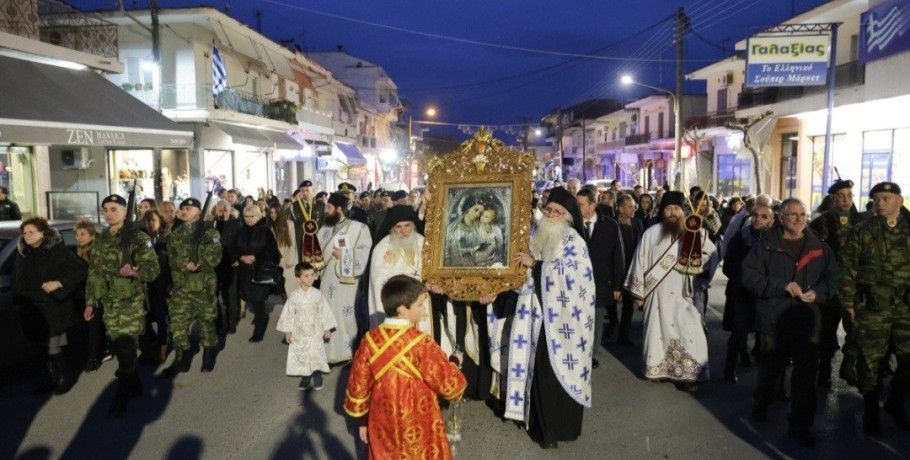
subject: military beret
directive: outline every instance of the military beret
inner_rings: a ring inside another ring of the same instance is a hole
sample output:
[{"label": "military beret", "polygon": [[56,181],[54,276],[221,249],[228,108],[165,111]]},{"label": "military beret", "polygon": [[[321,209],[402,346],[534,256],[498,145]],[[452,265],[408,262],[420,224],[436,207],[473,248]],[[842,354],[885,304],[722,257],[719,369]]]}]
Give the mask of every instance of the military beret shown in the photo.
[{"label": "military beret", "polygon": [[309,180],[305,180],[301,182],[298,188],[311,187],[312,187],[313,183]]},{"label": "military beret", "polygon": [[834,194],[843,189],[851,189],[854,185],[853,180],[847,180],[837,179],[828,189],[828,194]]},{"label": "military beret", "polygon": [[900,195],[902,194],[900,187],[896,183],[890,182],[880,182],[874,186],[871,190],[869,194],[870,198],[874,197],[875,194],[882,192],[888,192]]},{"label": "military beret", "polygon": [[398,190],[398,191],[393,192],[390,197],[391,197],[392,201],[397,201],[402,199],[406,199],[408,197],[408,193],[406,191],[402,190]]},{"label": "military beret", "polygon": [[181,208],[186,207],[195,207],[201,209],[202,206],[199,200],[194,198],[186,198],[181,202],[179,207]]},{"label": "military beret", "polygon": [[363,192],[359,195],[360,200],[361,199],[366,198],[371,198],[371,192],[367,191]]},{"label": "military beret", "polygon": [[387,192],[385,191],[381,191],[380,193],[380,197],[383,198],[392,196]]},{"label": "military beret", "polygon": [[103,206],[108,203],[115,203],[126,208],[127,204],[127,200],[123,197],[114,193],[113,195],[110,195],[103,199],[101,204],[103,208]]},{"label": "military beret", "polygon": [[352,184],[347,182],[342,182],[342,183],[338,185],[338,191],[341,192],[349,192],[353,193],[357,192],[357,188]]},{"label": "military beret", "polygon": [[334,206],[343,208],[347,208],[350,201],[345,195],[336,192],[331,194],[328,199],[328,203]]},{"label": "military beret", "polygon": [[316,199],[319,199],[328,196],[328,193],[324,191],[319,191],[315,196]]}]

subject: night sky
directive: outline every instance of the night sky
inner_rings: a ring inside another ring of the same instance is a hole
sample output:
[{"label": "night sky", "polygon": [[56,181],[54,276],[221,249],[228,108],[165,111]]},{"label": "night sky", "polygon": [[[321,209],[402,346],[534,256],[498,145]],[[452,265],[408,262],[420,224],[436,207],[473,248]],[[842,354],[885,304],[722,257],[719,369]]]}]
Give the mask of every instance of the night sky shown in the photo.
[{"label": "night sky", "polygon": [[[685,7],[695,33],[686,35],[684,69],[688,72],[730,55],[735,42],[748,36],[752,27],[773,25],[826,2],[821,0],[571,0],[562,2],[503,0],[381,0],[230,0],[230,15],[255,29],[257,9],[263,9],[263,33],[274,40],[291,39],[308,51],[331,51],[341,44],[348,53],[382,66],[399,87],[399,96],[413,101],[416,120],[428,106],[438,108],[438,121],[477,124],[506,124],[537,120],[558,106],[567,107],[590,98],[604,97],[628,100],[649,94],[649,90],[624,87],[617,80],[627,72],[643,83],[674,89],[675,50],[671,17],[679,7]],[[617,57],[621,60],[552,55],[461,42],[401,31],[393,28],[511,47],[575,54]],[[84,11],[114,8],[115,0],[69,0],[70,4]],[[198,6],[201,2],[190,0],[159,0],[159,8]],[[126,8],[148,9],[148,0],[124,0]],[[704,93],[704,82],[690,82],[685,92]],[[445,135],[458,131],[435,128],[428,135]],[[206,3],[224,11],[225,1]],[[366,24],[328,15],[341,16],[384,26]],[[667,62],[629,61],[629,57]]]}]

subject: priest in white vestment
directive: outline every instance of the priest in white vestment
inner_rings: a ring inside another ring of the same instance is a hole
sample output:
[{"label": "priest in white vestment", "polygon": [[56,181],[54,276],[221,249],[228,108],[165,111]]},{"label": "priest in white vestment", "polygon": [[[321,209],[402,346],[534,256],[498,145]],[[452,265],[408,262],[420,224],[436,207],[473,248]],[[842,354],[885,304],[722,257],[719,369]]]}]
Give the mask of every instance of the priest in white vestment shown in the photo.
[{"label": "priest in white vestment", "polygon": [[706,282],[717,262],[716,250],[696,216],[686,216],[683,210],[686,200],[685,195],[676,191],[663,194],[658,212],[661,222],[645,231],[634,257],[625,285],[643,312],[644,341],[642,370],[645,378],[651,380],[668,380],[676,383],[679,390],[697,391],[696,382],[708,379],[708,348],[701,315],[695,304],[693,287]]},{"label": "priest in white vestment", "polygon": [[369,229],[366,225],[348,218],[348,198],[340,193],[331,193],[325,208],[324,226],[318,232],[318,240],[323,253],[325,264],[320,276],[320,290],[330,305],[337,324],[336,329],[326,347],[328,363],[337,363],[351,360],[353,356],[353,342],[357,334],[357,329],[354,308],[358,280],[366,268],[372,242]]},{"label": "priest in white vestment", "polygon": [[556,448],[559,441],[572,441],[580,436],[584,407],[592,407],[592,353],[594,349],[595,288],[592,266],[586,244],[582,237],[582,219],[575,197],[562,187],[553,188],[544,211],[545,215],[531,239],[529,253],[517,254],[516,262],[527,268],[527,280],[521,288],[514,292],[501,293],[488,312],[491,366],[503,376],[499,393],[504,405],[504,417],[524,422],[533,439],[545,448]]}]

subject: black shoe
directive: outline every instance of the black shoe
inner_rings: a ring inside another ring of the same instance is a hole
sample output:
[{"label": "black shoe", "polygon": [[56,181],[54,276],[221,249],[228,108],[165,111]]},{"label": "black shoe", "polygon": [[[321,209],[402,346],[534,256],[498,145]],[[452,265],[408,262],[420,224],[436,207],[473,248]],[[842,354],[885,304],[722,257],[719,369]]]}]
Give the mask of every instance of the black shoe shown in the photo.
[{"label": "black shoe", "polygon": [[311,377],[302,377],[300,382],[298,386],[298,391],[303,391],[309,388],[310,387]]},{"label": "black shoe", "polygon": [[883,436],[884,432],[881,422],[880,416],[879,399],[879,393],[878,392],[868,395],[864,395],[863,429],[866,434],[872,436],[879,437]]},{"label": "black shoe", "polygon": [[849,357],[846,354],[843,358],[839,371],[839,377],[843,380],[850,386],[857,386],[858,382],[856,367],[856,362],[855,358]]},{"label": "black shoe", "polygon": [[189,372],[190,365],[191,363],[187,360],[183,350],[175,350],[174,359],[171,365],[165,371],[165,375],[171,377],[175,377],[181,373]]},{"label": "black shoe", "polygon": [[734,369],[725,369],[724,372],[724,381],[730,384],[736,384],[738,383],[738,379]]},{"label": "black shoe", "polygon": [[603,339],[607,339],[611,337],[615,331],[616,327],[616,323],[608,323],[605,328],[603,332]]},{"label": "black shoe", "polygon": [[599,366],[599,362],[596,358],[592,358],[592,369],[597,369]]},{"label": "black shoe", "polygon": [[60,395],[67,393],[72,388],[72,382],[69,376],[63,351],[49,357],[50,362],[49,367],[53,388],[53,394]]},{"label": "black shoe", "polygon": [[808,447],[812,447],[816,445],[816,437],[808,428],[791,426],[788,430],[787,435],[801,445]]},{"label": "black shoe", "polygon": [[248,341],[251,343],[258,343],[262,341],[263,339],[263,335],[254,333],[250,338]]},{"label": "black shoe", "polygon": [[84,368],[84,372],[88,373],[92,373],[96,371],[100,368],[101,364],[101,360],[95,358],[88,359]]},{"label": "black shoe", "polygon": [[321,373],[316,372],[313,376],[313,386],[314,390],[320,390],[324,387]]},{"label": "black shoe", "polygon": [[215,364],[215,351],[213,348],[205,347],[203,350],[203,354],[201,372],[205,373],[212,372],[214,368]]},{"label": "black shoe", "polygon": [[618,339],[618,343],[626,347],[634,347],[634,343],[630,339],[626,337],[623,337]]},{"label": "black shoe", "polygon": [[884,411],[891,415],[893,418],[896,426],[901,429],[906,431],[910,431],[910,418],[909,420],[903,403],[898,399],[893,397],[893,392],[891,398],[890,396],[884,405]]},{"label": "black shoe", "polygon": [[753,406],[751,414],[752,419],[759,422],[767,422],[768,418],[768,407],[757,404]]},{"label": "black shoe", "polygon": [[227,334],[236,334],[237,330],[237,324],[235,323],[231,323],[227,331]]},{"label": "black shoe", "polygon": [[693,382],[675,382],[674,384],[678,390],[691,393],[696,393],[698,389],[698,385]]}]

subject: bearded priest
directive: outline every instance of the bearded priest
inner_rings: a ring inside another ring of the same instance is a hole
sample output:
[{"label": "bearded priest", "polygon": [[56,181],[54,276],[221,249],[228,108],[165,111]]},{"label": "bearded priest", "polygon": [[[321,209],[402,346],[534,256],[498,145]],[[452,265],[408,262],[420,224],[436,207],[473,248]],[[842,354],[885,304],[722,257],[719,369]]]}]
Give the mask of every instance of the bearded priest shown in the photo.
[{"label": "bearded priest", "polygon": [[372,243],[370,232],[366,225],[349,218],[349,198],[339,193],[332,193],[325,206],[324,226],[318,231],[318,241],[325,259],[324,268],[320,275],[321,281],[320,290],[330,305],[337,325],[336,329],[327,345],[327,359],[329,363],[338,363],[351,360],[353,355],[353,342],[357,334],[357,328],[354,305],[358,281],[366,269]]},{"label": "bearded priest", "polygon": [[499,394],[504,406],[504,417],[523,422],[531,435],[544,448],[556,448],[559,441],[571,441],[580,437],[584,407],[591,407],[591,379],[595,308],[595,289],[592,266],[583,234],[582,219],[576,198],[563,187],[551,189],[542,220],[531,238],[529,252],[517,254],[515,262],[528,269],[526,282],[519,290],[500,294],[488,311],[491,366],[502,375]]},{"label": "bearded priest", "polygon": [[693,300],[694,286],[707,285],[718,261],[716,249],[701,225],[701,218],[697,215],[686,216],[684,211],[687,200],[683,192],[671,191],[664,194],[659,205],[658,216],[661,220],[659,225],[654,225],[645,232],[634,256],[626,282],[627,288],[644,314],[643,322],[645,334],[643,352],[643,374],[646,379],[672,381],[680,390],[693,392],[697,390],[697,382],[708,379],[708,347],[700,313]]}]

